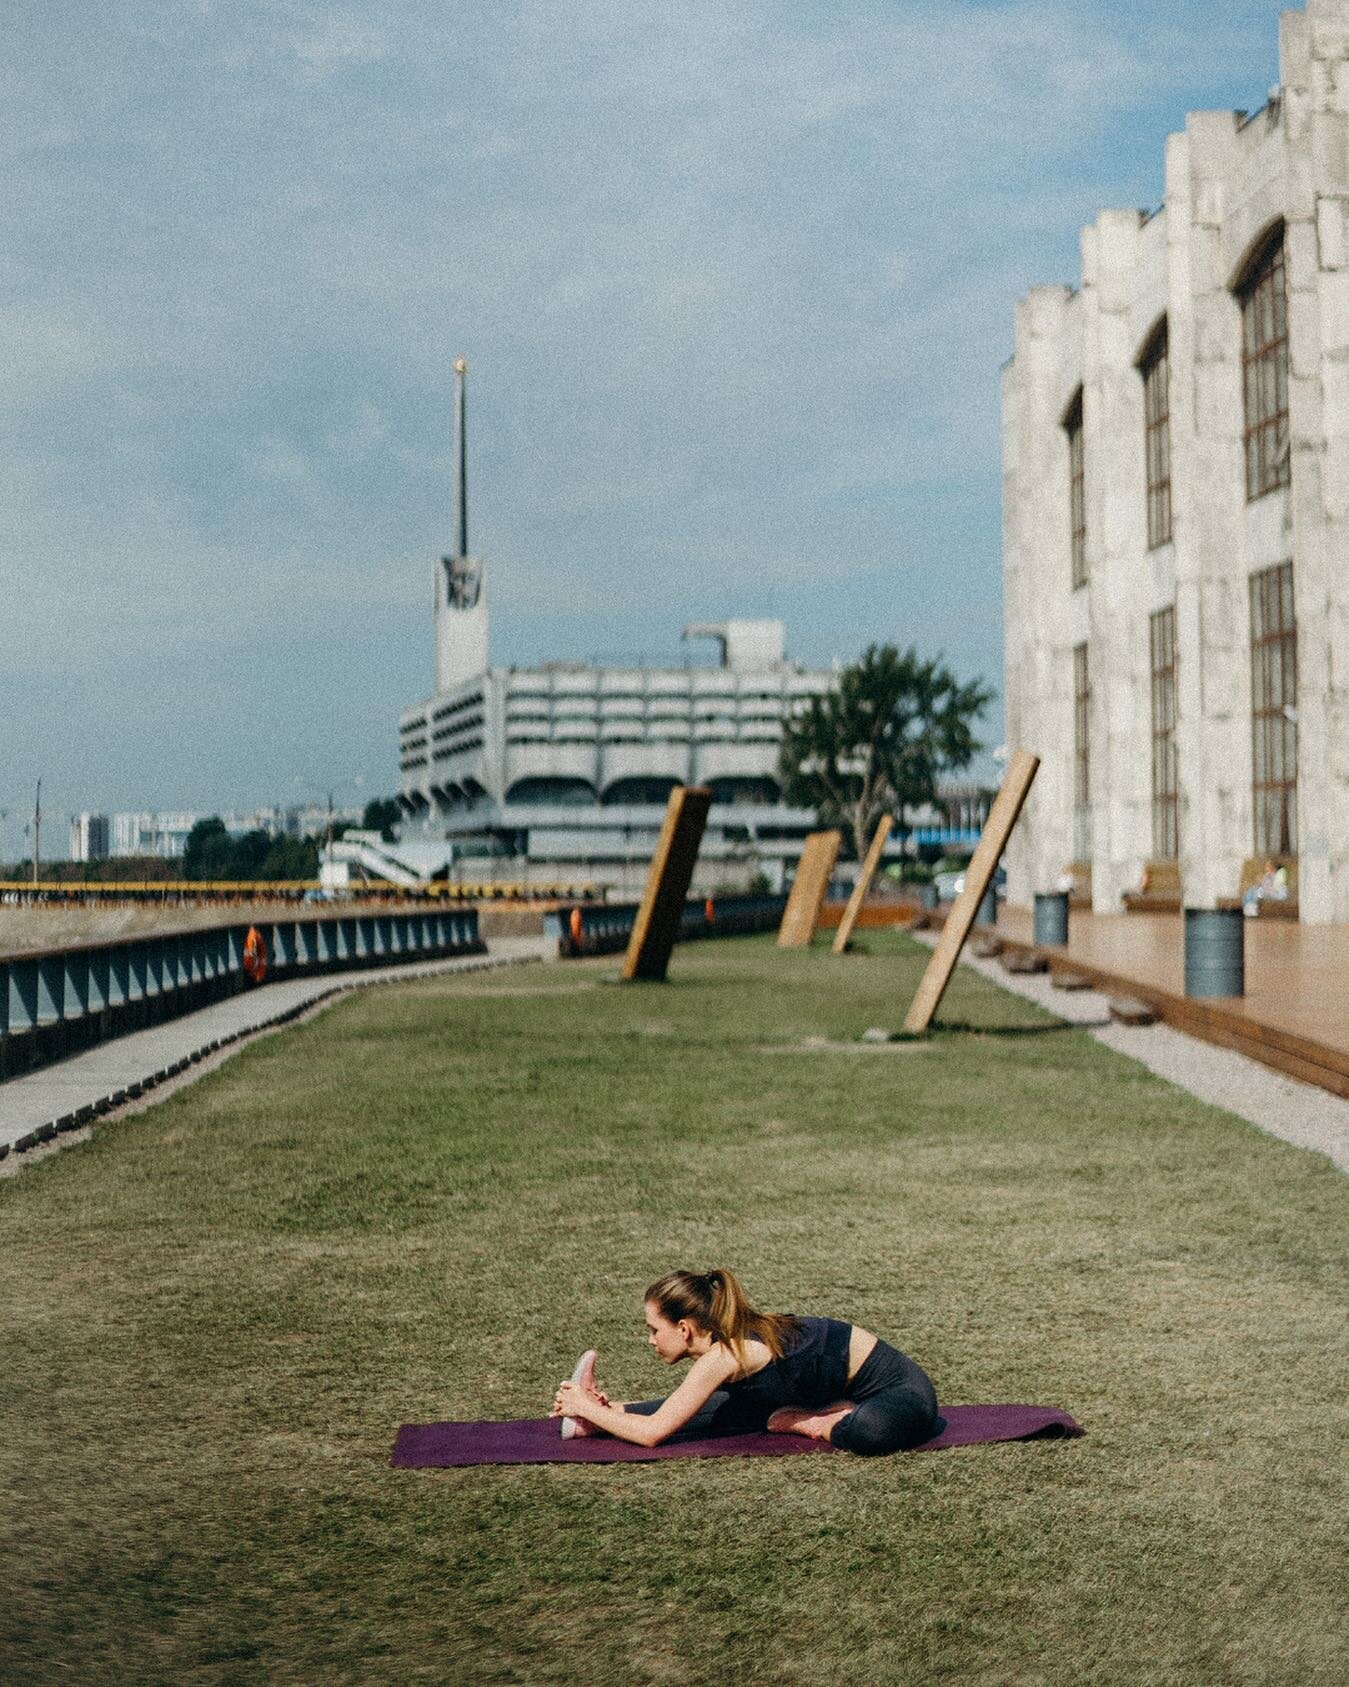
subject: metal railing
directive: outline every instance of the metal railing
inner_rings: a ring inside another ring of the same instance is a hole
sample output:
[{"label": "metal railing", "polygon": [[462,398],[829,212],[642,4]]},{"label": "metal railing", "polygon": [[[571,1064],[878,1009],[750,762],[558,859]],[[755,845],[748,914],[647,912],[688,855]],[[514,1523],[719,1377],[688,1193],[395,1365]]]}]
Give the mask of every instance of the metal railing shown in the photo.
[{"label": "metal railing", "polygon": [[[557,937],[560,958],[574,958],[612,953],[626,948],[640,907],[637,903],[615,904],[571,903],[545,914],[545,935]],[[778,929],[787,899],[782,895],[746,895],[687,900],[680,922],[679,941],[754,934]]]},{"label": "metal railing", "polygon": [[484,952],[476,909],[430,907],[346,916],[327,914],[252,921],[264,944],[267,961],[263,984],[256,985],[245,970],[245,949],[251,925],[241,923],[0,957],[0,1081],[73,1054],[83,1047],[175,1018],[246,989],[263,988],[271,981]]}]

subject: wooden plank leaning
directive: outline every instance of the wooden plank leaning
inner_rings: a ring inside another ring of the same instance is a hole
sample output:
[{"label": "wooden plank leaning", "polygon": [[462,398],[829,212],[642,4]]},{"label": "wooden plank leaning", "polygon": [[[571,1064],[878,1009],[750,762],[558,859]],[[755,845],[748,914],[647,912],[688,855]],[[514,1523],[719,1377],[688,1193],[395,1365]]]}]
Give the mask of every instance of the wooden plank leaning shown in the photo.
[{"label": "wooden plank leaning", "polygon": [[1009,762],[1003,783],[985,824],[978,845],[966,873],[964,887],[949,912],[940,937],[903,1023],[905,1032],[922,1032],[929,1027],[958,959],[959,955],[1038,769],[1040,759],[1028,751],[1017,751]]},{"label": "wooden plank leaning", "polygon": [[884,814],[880,819],[842,918],[832,946],[833,954],[842,954],[845,950],[877,869],[893,823],[892,815]]},{"label": "wooden plank leaning", "polygon": [[778,932],[777,943],[778,948],[806,948],[811,943],[841,842],[841,832],[835,829],[809,834],[805,840],[790,894]]},{"label": "wooden plank leaning", "polygon": [[665,818],[620,974],[622,981],[664,981],[678,931],[705,827],[712,794],[707,786],[675,787],[670,795]]}]

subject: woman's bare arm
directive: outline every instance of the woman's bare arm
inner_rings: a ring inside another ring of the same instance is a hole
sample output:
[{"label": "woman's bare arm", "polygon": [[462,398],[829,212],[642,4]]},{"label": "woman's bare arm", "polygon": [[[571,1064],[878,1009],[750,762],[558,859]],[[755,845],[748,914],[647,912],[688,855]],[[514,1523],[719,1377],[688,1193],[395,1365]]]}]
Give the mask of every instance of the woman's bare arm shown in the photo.
[{"label": "woman's bare arm", "polygon": [[650,1415],[629,1413],[612,1405],[604,1405],[571,1383],[564,1383],[558,1394],[558,1405],[562,1415],[585,1419],[600,1429],[618,1438],[644,1446],[655,1446],[684,1426],[736,1372],[736,1361],[728,1349],[718,1345],[694,1361],[688,1374],[674,1392]]}]

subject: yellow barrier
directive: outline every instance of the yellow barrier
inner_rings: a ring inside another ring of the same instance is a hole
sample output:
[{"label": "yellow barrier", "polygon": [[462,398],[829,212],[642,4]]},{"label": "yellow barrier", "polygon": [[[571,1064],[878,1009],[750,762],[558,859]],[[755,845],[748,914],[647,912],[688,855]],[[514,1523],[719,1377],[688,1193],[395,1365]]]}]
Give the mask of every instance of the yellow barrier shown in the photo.
[{"label": "yellow barrier", "polygon": [[602,901],[601,893],[594,885],[530,884],[512,882],[450,883],[437,880],[414,889],[377,882],[352,884],[336,897],[323,890],[319,880],[223,881],[192,881],[170,879],[150,881],[0,881],[0,898],[30,902],[136,901],[153,900],[168,902],[242,902],[295,901],[322,894],[322,900],[504,902]]}]

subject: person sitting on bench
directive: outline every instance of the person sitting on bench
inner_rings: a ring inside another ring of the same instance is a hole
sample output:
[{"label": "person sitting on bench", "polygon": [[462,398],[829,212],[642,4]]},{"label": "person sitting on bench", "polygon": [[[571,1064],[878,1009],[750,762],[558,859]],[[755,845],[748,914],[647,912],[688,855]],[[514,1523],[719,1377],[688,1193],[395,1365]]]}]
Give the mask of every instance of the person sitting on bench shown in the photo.
[{"label": "person sitting on bench", "polygon": [[763,1313],[753,1306],[731,1270],[716,1268],[706,1272],[673,1271],[649,1286],[644,1297],[649,1344],[667,1366],[692,1361],[688,1375],[665,1400],[615,1405],[594,1384],[595,1351],[583,1355],[571,1380],[559,1386],[550,1415],[564,1418],[563,1434],[607,1434],[648,1447],[674,1439],[767,1430],[811,1436],[860,1455],[881,1455],[917,1446],[939,1434],[944,1426],[931,1380],[916,1362],[859,1326],[832,1319]]}]

